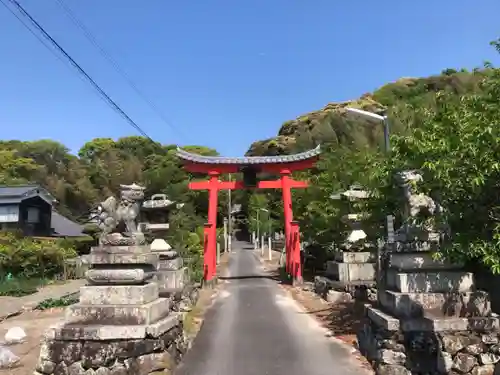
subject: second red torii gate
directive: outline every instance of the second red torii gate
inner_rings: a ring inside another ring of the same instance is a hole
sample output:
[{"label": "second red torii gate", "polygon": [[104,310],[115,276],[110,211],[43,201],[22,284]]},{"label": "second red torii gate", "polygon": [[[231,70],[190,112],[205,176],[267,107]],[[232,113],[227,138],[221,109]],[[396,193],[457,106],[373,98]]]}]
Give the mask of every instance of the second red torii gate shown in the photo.
[{"label": "second red torii gate", "polygon": [[[279,156],[245,157],[236,158],[203,156],[191,153],[178,148],[177,155],[183,161],[185,169],[194,173],[203,173],[209,176],[209,181],[191,182],[188,187],[193,190],[209,190],[208,222],[205,226],[204,239],[204,282],[210,282],[216,275],[216,234],[218,195],[219,190],[230,190],[254,188],[265,189],[281,189],[284,207],[286,260],[286,270],[295,281],[302,281],[302,274],[300,258],[300,243],[298,223],[293,220],[291,188],[306,188],[309,184],[305,181],[297,181],[291,178],[291,172],[312,168],[320,156],[320,146],[313,149],[299,154]],[[249,179],[255,179],[254,184],[243,181],[219,181],[219,175],[226,173],[237,173],[242,172]],[[281,176],[279,180],[269,180],[257,181],[256,176],[259,173],[277,174]]]}]

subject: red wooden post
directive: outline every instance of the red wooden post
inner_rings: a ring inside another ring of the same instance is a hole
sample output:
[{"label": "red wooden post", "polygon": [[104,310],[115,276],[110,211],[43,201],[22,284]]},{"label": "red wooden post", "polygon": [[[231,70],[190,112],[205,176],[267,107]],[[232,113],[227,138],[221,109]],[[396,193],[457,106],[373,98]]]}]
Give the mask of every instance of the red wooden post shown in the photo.
[{"label": "red wooden post", "polygon": [[211,172],[210,175],[209,186],[210,184],[209,193],[209,200],[208,219],[208,223],[211,225],[209,233],[210,233],[208,241],[209,243],[208,250],[207,254],[209,255],[210,268],[209,277],[208,281],[212,280],[216,273],[216,244],[217,222],[218,193],[219,173],[217,172]]},{"label": "red wooden post", "polygon": [[301,262],[300,239],[300,235],[299,226],[298,222],[294,221],[291,224],[293,241],[292,242],[292,276],[294,282],[302,283],[302,273]]},{"label": "red wooden post", "polygon": [[210,243],[210,236],[211,226],[213,226],[209,223],[205,223],[207,224],[204,224],[204,255],[203,262],[204,260],[203,272],[204,276],[204,281],[208,281],[211,280],[211,270],[210,253],[209,249]]},{"label": "red wooden post", "polygon": [[293,219],[292,202],[291,192],[290,185],[290,172],[287,168],[280,171],[281,177],[281,185],[283,202],[284,216],[285,237],[286,259],[286,272],[290,274],[291,256],[291,223]]},{"label": "red wooden post", "polygon": [[295,279],[295,252],[297,236],[297,223],[293,220],[290,224],[290,228],[291,232],[290,237],[290,274],[293,282]]}]

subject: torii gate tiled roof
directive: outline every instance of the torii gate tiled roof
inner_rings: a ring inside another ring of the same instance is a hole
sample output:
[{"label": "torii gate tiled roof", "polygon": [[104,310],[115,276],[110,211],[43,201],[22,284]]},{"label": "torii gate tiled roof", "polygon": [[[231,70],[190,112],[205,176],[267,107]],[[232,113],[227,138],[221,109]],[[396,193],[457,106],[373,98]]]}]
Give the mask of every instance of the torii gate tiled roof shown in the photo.
[{"label": "torii gate tiled roof", "polygon": [[177,156],[182,159],[191,163],[206,164],[243,165],[276,164],[281,164],[292,163],[307,160],[319,156],[321,152],[319,144],[316,148],[300,153],[290,155],[274,156],[259,156],[237,157],[206,156],[190,153],[178,147],[177,150]]}]

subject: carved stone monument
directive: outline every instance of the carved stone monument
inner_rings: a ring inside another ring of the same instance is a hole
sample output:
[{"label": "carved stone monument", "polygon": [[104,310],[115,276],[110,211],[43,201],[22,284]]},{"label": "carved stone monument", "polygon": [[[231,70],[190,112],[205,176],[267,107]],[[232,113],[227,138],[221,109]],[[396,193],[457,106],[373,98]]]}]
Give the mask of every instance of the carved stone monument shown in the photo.
[{"label": "carved stone monument", "polygon": [[36,374],[148,374],[158,370],[168,374],[179,360],[187,345],[184,336],[179,314],[171,312],[172,299],[159,298],[159,286],[152,280],[158,267],[158,255],[153,253],[145,242],[144,234],[138,230],[137,219],[144,194],[144,187],[134,184],[121,186],[121,196],[119,201],[112,196],[102,203],[100,218],[101,235],[100,246],[93,248],[90,255],[91,268],[86,275],[89,284],[80,288],[80,302],[67,308],[65,321],[48,329],[41,347],[40,359],[36,369]]},{"label": "carved stone monument", "polygon": [[404,171],[397,176],[402,188],[406,204],[402,227],[397,231],[395,248],[388,253],[385,280],[386,287],[379,295],[380,306],[367,308],[367,321],[358,335],[359,346],[362,353],[373,362],[377,374],[411,374],[415,373],[450,374],[493,374],[493,364],[500,360],[499,352],[493,344],[499,342],[498,332],[499,322],[498,316],[490,311],[488,293],[476,291],[472,273],[465,272],[461,265],[435,259],[432,252],[439,249],[447,228],[439,226],[439,214],[444,211],[431,197],[417,192],[418,182],[422,181],[422,176],[416,171]]}]

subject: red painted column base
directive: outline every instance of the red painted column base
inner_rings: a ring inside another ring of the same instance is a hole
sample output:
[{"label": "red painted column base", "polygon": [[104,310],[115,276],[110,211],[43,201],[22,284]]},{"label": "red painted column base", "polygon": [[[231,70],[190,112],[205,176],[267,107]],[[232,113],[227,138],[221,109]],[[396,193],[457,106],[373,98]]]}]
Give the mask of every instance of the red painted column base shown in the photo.
[{"label": "red painted column base", "polygon": [[291,262],[290,266],[291,270],[291,274],[293,282],[302,283],[303,279],[302,274],[301,253],[300,248],[300,235],[298,222],[294,221],[291,224]]},{"label": "red painted column base", "polygon": [[212,254],[211,247],[212,249],[211,242],[212,224],[206,223],[204,226],[204,252],[203,263],[204,261],[203,270],[203,281],[207,282],[212,280],[214,272],[213,267]]}]

